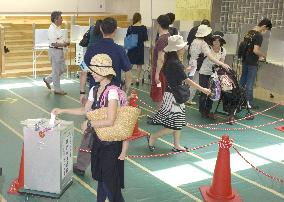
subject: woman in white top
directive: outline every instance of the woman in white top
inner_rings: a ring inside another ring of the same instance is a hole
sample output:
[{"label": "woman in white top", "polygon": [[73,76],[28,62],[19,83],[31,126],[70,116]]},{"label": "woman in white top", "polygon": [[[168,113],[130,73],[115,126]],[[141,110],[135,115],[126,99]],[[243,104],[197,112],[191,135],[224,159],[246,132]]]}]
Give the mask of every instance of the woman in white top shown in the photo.
[{"label": "woman in white top", "polygon": [[[211,49],[210,51],[213,56],[218,60],[224,63],[226,55],[226,50],[223,46],[226,42],[223,38],[224,34],[221,32],[217,31],[213,33],[211,43]],[[199,83],[201,87],[208,88],[209,86],[209,79],[210,77],[213,73],[213,69],[212,69],[215,64],[215,63],[211,61],[208,57],[206,57],[203,62],[201,67],[199,71]],[[205,94],[201,92],[201,94],[199,98],[199,113],[200,111],[202,117],[205,118],[211,118],[215,119],[215,118],[214,114],[210,113],[210,111],[212,107],[213,101]]]},{"label": "woman in white top", "polygon": [[[212,31],[212,29],[206,25],[200,25],[198,28],[196,35],[196,39],[194,39],[190,47],[190,52],[191,58],[190,56],[189,66],[187,69],[189,78],[193,78],[193,82],[194,81],[198,80],[197,64],[197,60],[199,57],[199,55],[203,53],[206,57],[214,63],[223,67],[227,69],[231,67],[230,66],[221,61],[216,59],[212,53],[211,53],[209,45],[206,43],[205,39],[209,36]],[[194,98],[196,91],[195,89],[191,89],[191,96],[189,100],[190,102]]]}]

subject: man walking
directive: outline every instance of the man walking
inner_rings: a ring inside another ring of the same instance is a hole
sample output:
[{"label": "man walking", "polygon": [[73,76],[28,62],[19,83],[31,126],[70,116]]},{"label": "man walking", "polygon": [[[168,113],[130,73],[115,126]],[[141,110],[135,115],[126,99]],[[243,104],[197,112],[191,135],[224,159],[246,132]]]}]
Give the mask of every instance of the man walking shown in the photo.
[{"label": "man walking", "polygon": [[54,93],[57,94],[62,95],[66,95],[67,93],[62,90],[60,86],[60,77],[66,70],[63,48],[63,47],[67,47],[70,43],[65,40],[67,39],[64,39],[62,31],[60,27],[62,24],[63,19],[62,18],[62,12],[60,11],[53,11],[51,14],[51,20],[52,22],[48,30],[49,49],[48,52],[52,67],[52,71],[51,75],[43,79],[48,89],[52,89],[50,85],[53,81],[54,89]]}]

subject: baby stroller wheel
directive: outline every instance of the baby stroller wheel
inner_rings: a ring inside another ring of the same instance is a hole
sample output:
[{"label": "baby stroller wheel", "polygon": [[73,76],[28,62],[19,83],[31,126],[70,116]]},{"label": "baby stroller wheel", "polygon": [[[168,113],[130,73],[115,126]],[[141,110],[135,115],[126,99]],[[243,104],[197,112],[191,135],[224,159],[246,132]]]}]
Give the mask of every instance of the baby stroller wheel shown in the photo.
[{"label": "baby stroller wheel", "polygon": [[245,117],[246,120],[253,120],[254,119],[254,115],[251,113],[247,113]]}]

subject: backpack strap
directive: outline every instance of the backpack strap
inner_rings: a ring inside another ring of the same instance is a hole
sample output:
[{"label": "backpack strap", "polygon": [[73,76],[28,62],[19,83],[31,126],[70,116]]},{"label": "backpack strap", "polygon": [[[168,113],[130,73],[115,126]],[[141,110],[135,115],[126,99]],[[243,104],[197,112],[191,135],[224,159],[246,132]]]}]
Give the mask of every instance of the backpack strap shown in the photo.
[{"label": "backpack strap", "polygon": [[95,27],[96,26],[92,25],[89,30],[89,41],[88,46],[92,45],[94,42],[94,31]]},{"label": "backpack strap", "polygon": [[101,97],[100,106],[105,107],[108,105],[108,96],[109,92],[111,89],[115,89],[118,93],[119,101],[121,106],[125,106],[128,105],[128,104],[125,92],[118,87],[114,85],[109,85],[104,91]]},{"label": "backpack strap", "polygon": [[94,101],[97,101],[97,94],[99,86],[100,85],[96,85],[95,87],[94,85],[93,91],[93,95]]}]

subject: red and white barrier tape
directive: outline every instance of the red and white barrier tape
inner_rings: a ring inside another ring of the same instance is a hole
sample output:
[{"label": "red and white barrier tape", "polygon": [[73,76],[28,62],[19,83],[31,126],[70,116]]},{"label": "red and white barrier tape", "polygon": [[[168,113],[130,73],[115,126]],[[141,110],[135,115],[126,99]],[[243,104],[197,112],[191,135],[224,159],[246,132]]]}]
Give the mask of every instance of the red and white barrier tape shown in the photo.
[{"label": "red and white barrier tape", "polygon": [[279,182],[282,183],[284,182],[284,180],[280,178],[272,176],[273,175],[268,174],[262,170],[258,168],[248,161],[238,150],[235,146],[232,146],[234,149],[242,159],[246,162],[254,169],[258,172],[271,179]]},{"label": "red and white barrier tape", "polygon": [[[284,120],[284,119],[280,119],[272,122],[269,122],[264,124],[253,126],[248,126],[241,128],[216,128],[214,127],[204,126],[201,128],[208,128],[206,129],[216,130],[231,131],[244,130],[249,129],[253,129],[262,127],[270,125],[273,125],[279,122],[283,122]],[[188,127],[189,127],[193,126],[190,124],[185,125]]]},{"label": "red and white barrier tape", "polygon": [[[217,142],[212,142],[208,144],[196,147],[190,148],[187,150],[182,151],[178,152],[171,152],[162,154],[158,154],[142,155],[127,155],[128,158],[146,158],[163,157],[173,155],[179,154],[181,153],[193,151],[207,147],[211,146],[212,145],[216,144],[220,141],[215,141]],[[79,151],[88,153],[92,153],[91,152],[90,150],[80,149],[79,150]]]},{"label": "red and white barrier tape", "polygon": [[[187,123],[186,126],[189,127],[205,128],[213,130],[231,131],[244,130],[249,129],[253,129],[262,127],[275,124],[275,123],[282,122],[284,121],[284,119],[280,119],[278,120],[255,126],[248,126],[241,128],[223,128],[209,127],[212,126],[217,126],[225,124],[230,123],[229,121],[227,122],[221,122],[213,124],[193,124]],[[260,112],[258,112],[252,115],[251,116],[255,116],[263,113],[277,107],[278,106],[282,104],[280,103],[284,102],[284,101],[282,101],[271,107],[264,110]],[[146,106],[156,111],[154,108],[146,103],[139,99],[140,102]],[[234,122],[235,122],[249,118],[250,116],[248,116],[243,118],[234,120]]]}]

